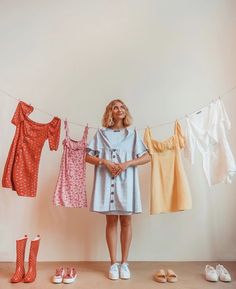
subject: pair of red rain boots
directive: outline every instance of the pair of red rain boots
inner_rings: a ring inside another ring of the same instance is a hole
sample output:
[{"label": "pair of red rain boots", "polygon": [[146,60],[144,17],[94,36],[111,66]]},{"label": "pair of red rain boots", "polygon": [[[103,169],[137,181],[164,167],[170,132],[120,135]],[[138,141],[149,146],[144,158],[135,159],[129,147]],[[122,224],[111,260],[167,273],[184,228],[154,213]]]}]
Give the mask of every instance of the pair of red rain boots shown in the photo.
[{"label": "pair of red rain boots", "polygon": [[28,264],[28,270],[26,274],[25,273],[24,263],[25,255],[25,249],[28,238],[26,234],[25,237],[21,239],[16,240],[16,268],[15,272],[10,281],[12,283],[17,283],[22,281],[26,283],[30,283],[34,281],[36,277],[36,268],[38,249],[39,249],[40,237],[39,235],[33,240],[31,242],[29,257]]}]

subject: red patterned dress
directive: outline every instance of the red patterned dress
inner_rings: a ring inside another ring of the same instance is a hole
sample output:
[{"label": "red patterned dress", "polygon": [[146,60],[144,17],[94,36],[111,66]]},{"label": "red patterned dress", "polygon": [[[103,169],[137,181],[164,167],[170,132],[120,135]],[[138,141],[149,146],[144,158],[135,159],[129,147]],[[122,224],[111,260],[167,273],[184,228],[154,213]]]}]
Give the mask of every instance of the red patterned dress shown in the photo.
[{"label": "red patterned dress", "polygon": [[2,181],[2,186],[6,188],[10,188],[15,191],[16,191],[19,196],[35,197],[37,191],[38,173],[40,158],[43,146],[48,138],[50,150],[57,150],[60,137],[60,129],[61,121],[58,117],[54,117],[51,122],[44,124],[35,122],[27,116],[35,109],[32,106],[20,101],[12,118],[12,122],[16,127],[15,135],[11,146],[5,166]]}]

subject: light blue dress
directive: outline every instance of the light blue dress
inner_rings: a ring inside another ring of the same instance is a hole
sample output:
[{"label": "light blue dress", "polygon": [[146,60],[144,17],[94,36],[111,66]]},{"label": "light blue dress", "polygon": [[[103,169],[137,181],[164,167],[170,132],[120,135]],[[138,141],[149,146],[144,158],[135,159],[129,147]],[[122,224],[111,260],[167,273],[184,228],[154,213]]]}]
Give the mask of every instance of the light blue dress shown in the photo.
[{"label": "light blue dress", "polygon": [[[93,189],[90,207],[91,211],[105,214],[116,215],[128,215],[142,212],[139,182],[137,166],[130,166],[118,176],[114,177],[108,171],[105,166],[95,166],[95,172]],[[88,154],[114,162],[121,163],[134,159],[141,156],[147,151],[147,147],[146,147],[135,129],[131,128],[127,128],[119,130],[114,130],[107,128],[100,128],[96,133],[87,148]]]}]

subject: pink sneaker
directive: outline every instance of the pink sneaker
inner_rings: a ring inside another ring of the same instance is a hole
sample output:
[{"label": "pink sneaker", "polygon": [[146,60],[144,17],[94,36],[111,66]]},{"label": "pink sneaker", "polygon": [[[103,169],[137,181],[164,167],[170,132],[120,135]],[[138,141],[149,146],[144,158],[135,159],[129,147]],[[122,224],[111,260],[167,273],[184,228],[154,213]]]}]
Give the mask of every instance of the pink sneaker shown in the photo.
[{"label": "pink sneaker", "polygon": [[65,275],[65,271],[64,268],[60,267],[62,268],[57,268],[56,271],[55,275],[52,277],[52,282],[56,284],[58,284],[62,283],[64,275]]},{"label": "pink sneaker", "polygon": [[65,276],[64,274],[63,283],[68,284],[72,283],[76,280],[77,276],[77,272],[76,272],[75,268],[67,268],[67,272]]}]

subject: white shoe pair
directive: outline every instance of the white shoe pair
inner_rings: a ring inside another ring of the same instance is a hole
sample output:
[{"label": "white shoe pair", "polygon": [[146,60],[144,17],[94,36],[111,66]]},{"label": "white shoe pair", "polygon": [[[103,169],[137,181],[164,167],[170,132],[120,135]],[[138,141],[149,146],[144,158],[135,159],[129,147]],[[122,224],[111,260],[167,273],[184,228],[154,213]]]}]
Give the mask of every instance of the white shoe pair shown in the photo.
[{"label": "white shoe pair", "polygon": [[109,273],[109,279],[114,280],[118,280],[119,278],[122,279],[126,279],[124,280],[130,279],[130,271],[128,267],[128,263],[124,263],[120,264],[118,263],[114,263],[114,264],[110,266]]},{"label": "white shoe pair", "polygon": [[231,277],[229,273],[226,268],[222,265],[218,264],[216,267],[216,269],[213,267],[209,265],[206,265],[205,270],[205,274],[207,282],[208,281],[215,282],[219,280],[223,282],[231,282]]},{"label": "white shoe pair", "polygon": [[69,284],[74,282],[77,277],[77,273],[75,269],[76,268],[67,268],[67,270],[66,274],[64,268],[61,267],[61,268],[56,269],[56,273],[55,274],[52,278],[52,282],[56,284],[59,284],[63,282],[65,284]]}]

